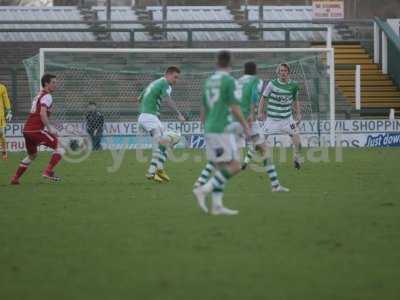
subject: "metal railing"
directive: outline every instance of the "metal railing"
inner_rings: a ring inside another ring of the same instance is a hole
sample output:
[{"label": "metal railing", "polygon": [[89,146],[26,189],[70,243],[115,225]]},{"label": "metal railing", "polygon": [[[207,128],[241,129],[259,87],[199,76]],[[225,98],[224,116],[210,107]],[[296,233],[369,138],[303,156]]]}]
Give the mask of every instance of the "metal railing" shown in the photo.
[{"label": "metal railing", "polygon": [[[66,30],[52,32],[80,32],[90,32],[96,34],[105,34],[113,32],[125,32],[131,34],[130,42],[135,43],[135,32],[153,33],[166,39],[168,32],[186,32],[188,46],[193,43],[193,32],[207,31],[244,32],[254,38],[261,40],[264,32],[284,32],[285,42],[286,48],[290,43],[290,32],[299,31],[327,31],[327,28],[347,28],[351,31],[353,38],[343,40],[350,40],[359,41],[372,52],[373,30],[374,21],[370,19],[317,20],[242,20],[200,20],[182,21],[162,20],[158,21],[152,20],[110,20],[112,21],[92,19],[94,20],[26,20],[22,21],[12,20],[0,20],[0,27],[6,25],[10,25],[10,28],[0,28],[0,32],[36,32],[34,31],[24,31],[20,26],[32,25],[32,27],[39,25],[66,25]],[[210,28],[169,28],[176,25],[198,25],[210,26]],[[77,28],[72,28],[67,25],[80,25],[83,27]],[[51,32],[44,28],[35,28],[38,29],[43,29],[47,30],[38,32]],[[123,24],[125,28],[117,27]]]},{"label": "metal railing", "polygon": [[170,25],[175,24],[201,24],[199,25],[220,24],[245,25],[276,24],[304,24],[327,25],[337,25],[341,24],[352,25],[373,25],[374,20],[366,19],[362,19],[324,20],[291,20],[287,19],[285,20],[213,20],[192,20],[188,21],[180,20],[169,20],[165,21],[147,20],[113,20],[109,22],[102,20],[85,21],[81,20],[0,20],[0,25],[28,25],[37,24],[41,25],[48,24],[62,24],[89,25],[87,26],[96,25],[134,24],[149,25],[160,25],[165,24]]},{"label": "metal railing", "polygon": [[[121,33],[129,33],[129,41],[133,47],[136,40],[136,33],[148,33],[150,30],[143,28],[106,28],[98,27],[96,28],[0,28],[0,33],[16,33],[27,32],[31,33],[38,32],[42,33],[44,32],[48,33],[53,32],[65,32],[78,33],[89,32],[95,34],[109,34],[118,32]],[[284,41],[285,47],[290,47],[291,41],[291,32],[328,32],[330,27],[293,27],[259,28],[254,27],[250,29],[258,35],[260,40],[263,40],[263,32],[284,32]],[[186,32],[186,43],[187,47],[192,47],[193,43],[193,34],[197,32],[244,32],[244,29],[240,28],[220,28],[166,28],[164,29],[166,33],[171,32]]]},{"label": "metal railing", "polygon": [[375,18],[374,29],[374,62],[382,64],[382,72],[385,74],[390,74],[393,78],[397,85],[400,86],[400,39],[389,25],[387,22],[383,21],[379,18]]}]

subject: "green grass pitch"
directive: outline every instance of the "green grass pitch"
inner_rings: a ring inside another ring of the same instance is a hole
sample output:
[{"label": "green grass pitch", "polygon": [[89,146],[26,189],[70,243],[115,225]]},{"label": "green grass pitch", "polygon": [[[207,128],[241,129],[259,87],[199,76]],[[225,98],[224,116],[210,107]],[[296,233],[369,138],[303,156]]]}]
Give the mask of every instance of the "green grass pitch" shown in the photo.
[{"label": "green grass pitch", "polygon": [[[0,300],[39,299],[97,300],[106,299],[200,299],[225,299],[356,300],[400,300],[400,149],[348,149],[343,152],[343,162],[333,162],[334,154],[330,153],[331,162],[307,163],[300,172],[293,169],[290,162],[276,164],[282,183],[292,190],[286,194],[272,194],[265,174],[246,170],[229,182],[225,196],[225,206],[240,210],[240,215],[233,217],[215,217],[203,215],[197,206],[191,192],[191,188],[205,162],[189,160],[181,163],[167,163],[167,170],[173,181],[168,184],[158,184],[145,180],[144,175],[147,165],[137,161],[134,151],[126,152],[121,168],[112,174],[106,170],[113,164],[110,152],[95,153],[87,160],[79,164],[61,163],[57,170],[64,180],[58,184],[46,183],[40,175],[50,156],[44,152],[23,178],[21,186],[9,186],[9,180],[23,154],[12,154],[9,160],[0,164]],[[184,152],[193,155],[200,152]]]}]

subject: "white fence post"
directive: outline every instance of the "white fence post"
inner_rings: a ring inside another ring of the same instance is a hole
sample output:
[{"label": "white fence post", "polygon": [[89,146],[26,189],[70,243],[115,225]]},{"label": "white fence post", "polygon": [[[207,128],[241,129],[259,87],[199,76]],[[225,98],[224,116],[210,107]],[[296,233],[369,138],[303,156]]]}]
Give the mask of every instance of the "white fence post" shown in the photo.
[{"label": "white fence post", "polygon": [[326,47],[328,48],[332,48],[332,35],[333,37],[332,31],[333,33],[332,27],[330,24],[327,28],[326,43]]},{"label": "white fence post", "polygon": [[389,116],[389,120],[393,121],[394,119],[395,121],[395,110],[396,109],[392,108],[390,110]]},{"label": "white fence post", "polygon": [[41,48],[39,51],[39,85],[37,86],[41,87],[41,79],[44,74],[45,70],[44,69],[44,57],[45,53],[44,49]]},{"label": "white fence post", "polygon": [[375,64],[379,64],[380,52],[380,45],[379,41],[380,37],[379,32],[379,28],[376,22],[374,22],[374,62]]},{"label": "white fence post", "polygon": [[385,32],[382,31],[382,70],[383,74],[388,74],[388,40],[386,35]]},{"label": "white fence post", "polygon": [[335,120],[336,116],[335,112],[336,104],[336,98],[335,100],[336,95],[335,88],[335,49],[331,48],[327,55],[330,62],[329,70],[330,76],[330,146],[335,148],[336,144],[336,137]]},{"label": "white fence post", "polygon": [[361,108],[361,65],[356,65],[355,82],[355,102],[356,110],[360,110]]}]

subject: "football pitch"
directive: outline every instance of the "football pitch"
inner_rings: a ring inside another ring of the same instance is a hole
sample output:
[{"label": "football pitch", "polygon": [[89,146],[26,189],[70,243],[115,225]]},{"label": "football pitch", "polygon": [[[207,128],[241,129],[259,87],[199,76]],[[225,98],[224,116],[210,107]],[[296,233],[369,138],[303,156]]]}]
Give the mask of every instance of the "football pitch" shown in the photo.
[{"label": "football pitch", "polygon": [[[20,186],[10,186],[9,181],[23,154],[12,154],[8,161],[0,163],[0,300],[25,299],[66,299],[70,300],[113,299],[242,299],[282,299],[353,300],[400,299],[400,149],[388,148],[384,149],[346,149],[343,153],[343,162],[336,162],[333,150],[329,154],[329,162],[306,162],[301,171],[296,171],[290,162],[276,162],[281,183],[292,190],[288,193],[271,193],[268,179],[264,173],[245,170],[227,184],[224,204],[241,212],[238,216],[228,217],[203,215],[197,205],[192,194],[192,186],[205,162],[190,158],[184,162],[166,163],[167,170],[172,180],[167,184],[159,184],[145,180],[146,163],[139,162],[134,151],[126,151],[120,168],[110,168],[113,164],[112,154],[107,151],[95,153],[79,164],[61,163],[55,171],[64,178],[61,183],[50,183],[41,178],[41,171],[47,163],[50,154],[43,152],[23,177]],[[178,151],[178,155],[187,154],[193,157],[200,157],[197,151]]]}]

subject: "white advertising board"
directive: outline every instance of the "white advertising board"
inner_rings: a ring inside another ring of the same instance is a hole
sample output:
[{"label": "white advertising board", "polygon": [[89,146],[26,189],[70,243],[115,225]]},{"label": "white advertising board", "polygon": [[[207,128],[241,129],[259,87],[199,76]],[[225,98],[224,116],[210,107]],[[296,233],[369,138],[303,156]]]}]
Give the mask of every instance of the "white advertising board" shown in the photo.
[{"label": "white advertising board", "polygon": [[[335,123],[335,129],[337,136],[338,143],[344,147],[396,147],[400,146],[400,120],[337,120]],[[150,138],[140,133],[137,122],[106,122],[104,128],[102,143],[103,149],[127,148],[129,149],[146,148],[150,146],[151,142]],[[312,120],[306,120],[300,123],[299,129],[301,136],[303,147],[325,147],[329,145],[329,140],[330,120],[324,120],[320,121]],[[204,144],[203,129],[200,122],[187,122],[183,123],[175,122],[164,122],[166,128],[180,132],[184,138],[185,142],[181,144],[182,147],[195,148],[202,148]],[[25,151],[25,142],[22,134],[23,124],[21,123],[7,124],[6,130],[7,142],[7,147],[9,151]],[[269,143],[274,146],[278,146],[289,147],[291,142],[287,135],[277,134],[268,138]],[[85,132],[85,123],[65,123],[58,128],[61,133],[73,130]]]}]

